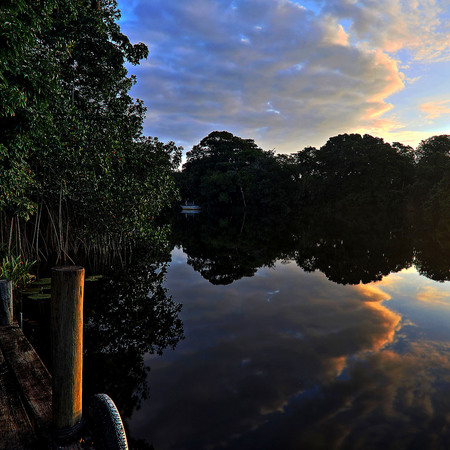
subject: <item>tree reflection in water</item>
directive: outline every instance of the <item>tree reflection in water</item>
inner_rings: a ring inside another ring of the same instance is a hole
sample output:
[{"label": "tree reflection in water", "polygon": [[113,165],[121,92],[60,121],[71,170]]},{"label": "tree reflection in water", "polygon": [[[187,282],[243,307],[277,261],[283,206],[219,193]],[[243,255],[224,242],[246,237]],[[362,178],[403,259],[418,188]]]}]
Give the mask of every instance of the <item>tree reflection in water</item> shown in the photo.
[{"label": "tree reflection in water", "polygon": [[401,212],[365,210],[360,209],[343,212],[324,210],[309,210],[293,217],[240,215],[205,217],[198,216],[182,218],[176,222],[174,244],[182,246],[188,256],[188,263],[206,279],[213,284],[228,284],[243,277],[253,276],[260,267],[271,267],[278,260],[295,260],[300,267],[308,272],[319,270],[325,274],[329,280],[342,284],[351,284],[366,283],[380,279],[385,275],[411,266],[413,259],[412,228]]},{"label": "tree reflection in water", "polygon": [[114,271],[95,282],[86,282],[84,313],[84,345],[85,349],[84,366],[84,389],[86,397],[94,393],[105,392],[113,398],[123,417],[129,416],[132,412],[148,394],[147,377],[148,368],[144,364],[144,355],[148,353],[162,353],[165,348],[174,348],[183,336],[183,325],[178,316],[182,304],[175,303],[162,284],[165,278],[168,260],[168,252],[157,255],[148,251],[139,253],[128,267]]},{"label": "tree reflection in water", "polygon": [[370,209],[365,210],[347,211],[345,215],[327,212],[319,214],[313,214],[297,224],[293,234],[295,240],[289,257],[297,262],[299,267],[309,272],[319,270],[326,275],[329,280],[341,284],[352,284],[367,283],[380,280],[384,276],[411,266],[413,259],[413,252],[411,227],[402,215],[397,212],[377,211]]}]

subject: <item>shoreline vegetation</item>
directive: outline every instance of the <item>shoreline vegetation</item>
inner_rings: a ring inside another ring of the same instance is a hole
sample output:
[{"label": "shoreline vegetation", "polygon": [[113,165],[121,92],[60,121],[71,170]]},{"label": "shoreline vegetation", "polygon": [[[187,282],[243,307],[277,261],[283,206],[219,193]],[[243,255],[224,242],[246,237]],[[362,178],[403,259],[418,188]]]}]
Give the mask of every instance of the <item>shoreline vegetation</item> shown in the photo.
[{"label": "shoreline vegetation", "polygon": [[0,89],[0,224],[3,253],[20,255],[29,260],[44,260],[51,255],[58,262],[73,263],[78,252],[128,251],[135,240],[157,241],[164,238],[166,226],[156,221],[160,213],[178,198],[172,175],[181,160],[181,149],[172,142],[165,143],[141,133],[146,110],[141,100],[131,98],[128,93],[137,80],[126,72],[125,63],[135,65],[148,56],[148,47],[142,43],[132,44],[121,31],[117,22],[120,16],[116,1],[55,0],[33,1],[18,0],[4,4],[1,12]]},{"label": "shoreline vegetation", "polygon": [[390,144],[370,135],[344,134],[332,137],[320,148],[308,147],[290,154],[279,154],[259,148],[252,139],[243,139],[225,131],[214,131],[187,152],[186,161],[180,170],[182,148],[142,134],[146,109],[141,100],[131,98],[128,93],[137,80],[125,70],[125,63],[137,64],[148,56],[148,49],[144,43],[131,44],[117,23],[120,16],[116,1],[88,2],[83,0],[31,2],[20,0],[2,6],[0,75],[0,209],[1,257],[13,255],[26,262],[51,260],[56,263],[77,263],[81,255],[99,255],[107,260],[112,253],[126,260],[136,243],[166,243],[172,215],[183,201],[194,201],[201,206],[203,215],[238,210],[262,216],[292,217],[313,209],[335,210],[340,212],[369,209],[384,210],[393,209],[429,222],[441,222],[450,220],[450,135],[433,136],[421,142],[416,149],[399,143]]}]

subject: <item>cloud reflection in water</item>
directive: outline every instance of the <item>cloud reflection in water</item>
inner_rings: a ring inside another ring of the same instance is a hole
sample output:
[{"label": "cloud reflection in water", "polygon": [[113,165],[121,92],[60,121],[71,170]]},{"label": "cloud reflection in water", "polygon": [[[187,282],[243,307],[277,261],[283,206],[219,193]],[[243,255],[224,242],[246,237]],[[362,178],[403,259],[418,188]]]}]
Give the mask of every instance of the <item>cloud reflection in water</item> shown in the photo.
[{"label": "cloud reflection in water", "polygon": [[[450,397],[438,393],[449,394],[450,368],[447,343],[409,341],[410,322],[388,307],[384,301],[395,297],[396,283],[388,281],[369,285],[345,286],[330,283],[322,273],[305,273],[294,264],[277,264],[274,269],[261,268],[253,278],[244,278],[228,286],[212,286],[185,264],[175,263],[168,272],[167,285],[173,298],[183,303],[182,317],[186,338],[174,352],[150,360],[150,398],[134,415],[130,425],[133,435],[151,441],[157,450],[173,448],[195,449],[231,448],[235,449],[362,448],[414,448],[426,438],[426,445],[418,448],[439,448],[439,441],[447,431]],[[186,256],[176,249],[173,260],[180,262]]]}]

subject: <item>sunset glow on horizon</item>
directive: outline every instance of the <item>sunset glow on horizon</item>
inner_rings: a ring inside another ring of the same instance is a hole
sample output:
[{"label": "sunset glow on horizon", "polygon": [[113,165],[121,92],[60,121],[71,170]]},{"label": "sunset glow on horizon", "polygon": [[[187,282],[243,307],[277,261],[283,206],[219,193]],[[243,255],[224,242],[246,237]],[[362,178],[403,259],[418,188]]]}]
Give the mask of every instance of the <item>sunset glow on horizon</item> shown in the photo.
[{"label": "sunset glow on horizon", "polygon": [[171,140],[188,150],[213,130],[225,130],[241,137],[253,139],[262,149],[285,153],[293,153],[307,146],[321,147],[330,137],[343,133],[367,133],[390,142],[398,142],[416,147],[420,141],[434,135],[450,133],[450,26],[450,3],[437,0],[382,0],[378,2],[345,0],[194,0],[188,3],[171,0],[118,0],[121,15],[120,27],[133,43],[144,42],[149,48],[150,56],[138,66],[128,66],[130,74],[137,74],[137,83],[130,94],[143,100],[148,110],[143,132],[166,141]]}]

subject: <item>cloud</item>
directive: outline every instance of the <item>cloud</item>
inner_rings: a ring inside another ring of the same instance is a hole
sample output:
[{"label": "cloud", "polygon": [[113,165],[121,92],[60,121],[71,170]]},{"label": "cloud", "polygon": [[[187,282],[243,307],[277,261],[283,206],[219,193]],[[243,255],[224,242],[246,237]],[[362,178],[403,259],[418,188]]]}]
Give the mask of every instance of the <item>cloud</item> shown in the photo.
[{"label": "cloud", "polygon": [[254,138],[261,145],[281,151],[294,152],[306,145],[321,145],[329,137],[360,125],[362,117],[367,125],[393,107],[384,100],[404,87],[404,79],[397,62],[381,50],[351,44],[351,37],[335,16],[328,15],[319,17],[307,9],[287,0],[257,0],[228,2],[203,0],[180,2],[173,0],[156,0],[151,2],[135,2],[134,15],[140,17],[139,39],[148,43],[150,50],[149,60],[136,70],[139,82],[133,94],[144,99],[149,111],[145,128],[164,139],[175,135],[182,141],[195,143],[214,129],[226,129],[244,137]]},{"label": "cloud", "polygon": [[387,137],[388,125],[400,121],[391,116],[397,106],[388,99],[406,87],[416,76],[405,77],[400,68],[414,60],[436,61],[449,59],[448,33],[443,20],[444,6],[431,0],[392,0],[372,1],[326,0],[321,8],[311,9],[311,1],[302,6],[290,0],[194,0],[187,2],[172,0],[119,0],[119,7],[128,10],[121,27],[135,41],[143,41],[149,45],[150,53],[148,61],[132,70],[139,78],[132,95],[143,99],[148,109],[145,132],[165,140],[171,139],[187,147],[194,145],[213,130],[227,130],[245,138],[253,138],[262,148],[291,153],[310,145],[321,146],[332,135],[360,130]]},{"label": "cloud", "polygon": [[[275,438],[280,448],[314,448],[319,441],[322,448],[355,448],[355,441],[358,448],[414,448],[415,444],[422,436],[426,436],[427,446],[433,448],[445,447],[449,437],[448,429],[448,400],[448,388],[450,364],[447,347],[435,342],[410,345],[410,353],[401,355],[389,350],[370,354],[364,359],[355,359],[347,371],[347,379],[334,381],[311,399],[294,398],[288,406],[289,414],[285,414],[283,420],[277,420],[273,417],[273,423],[269,422],[257,432],[268,442]],[[442,427],[435,427],[436,421],[441,421]]]},{"label": "cloud", "polygon": [[444,290],[440,289],[434,285],[425,285],[420,290],[417,295],[417,300],[424,302],[432,306],[441,307],[439,308],[446,307],[446,308],[450,307],[450,297],[449,293]]},{"label": "cloud", "polygon": [[[263,426],[271,414],[283,413],[293,398],[315,389],[317,385],[328,385],[336,380],[348,366],[350,359],[381,350],[393,341],[396,330],[400,329],[400,315],[388,310],[380,302],[388,296],[377,287],[343,286],[332,284],[320,273],[306,274],[293,263],[277,265],[277,269],[260,269],[260,276],[244,279],[227,286],[213,286],[197,277],[184,277],[185,266],[173,266],[167,281],[171,294],[184,299],[183,318],[187,339],[179,344],[175,355],[171,355],[162,362],[153,358],[149,381],[151,398],[133,418],[134,436],[145,435],[151,427],[153,444],[158,448],[169,448],[198,439],[197,448],[216,448]],[[180,278],[187,280],[180,286]]]},{"label": "cloud", "polygon": [[443,101],[433,101],[424,103],[420,105],[420,110],[426,114],[425,118],[431,120],[435,119],[443,115],[450,114],[450,100]]},{"label": "cloud", "polygon": [[359,45],[363,43],[371,48],[376,48],[389,53],[394,53],[404,49],[409,49],[412,53],[412,59],[418,60],[433,61],[448,60],[450,56],[450,49],[448,44],[450,37],[450,32],[447,26],[447,20],[449,9],[448,2],[441,2],[434,0],[380,0],[376,2],[369,0],[354,1],[344,0],[327,0],[321,14],[328,14],[335,18],[349,21],[349,33],[353,36],[353,40]]},{"label": "cloud", "polygon": [[362,283],[354,287],[362,297],[363,296],[367,301],[375,302],[379,302],[383,301],[390,300],[391,296],[382,290],[380,286],[376,284],[362,284]]}]

